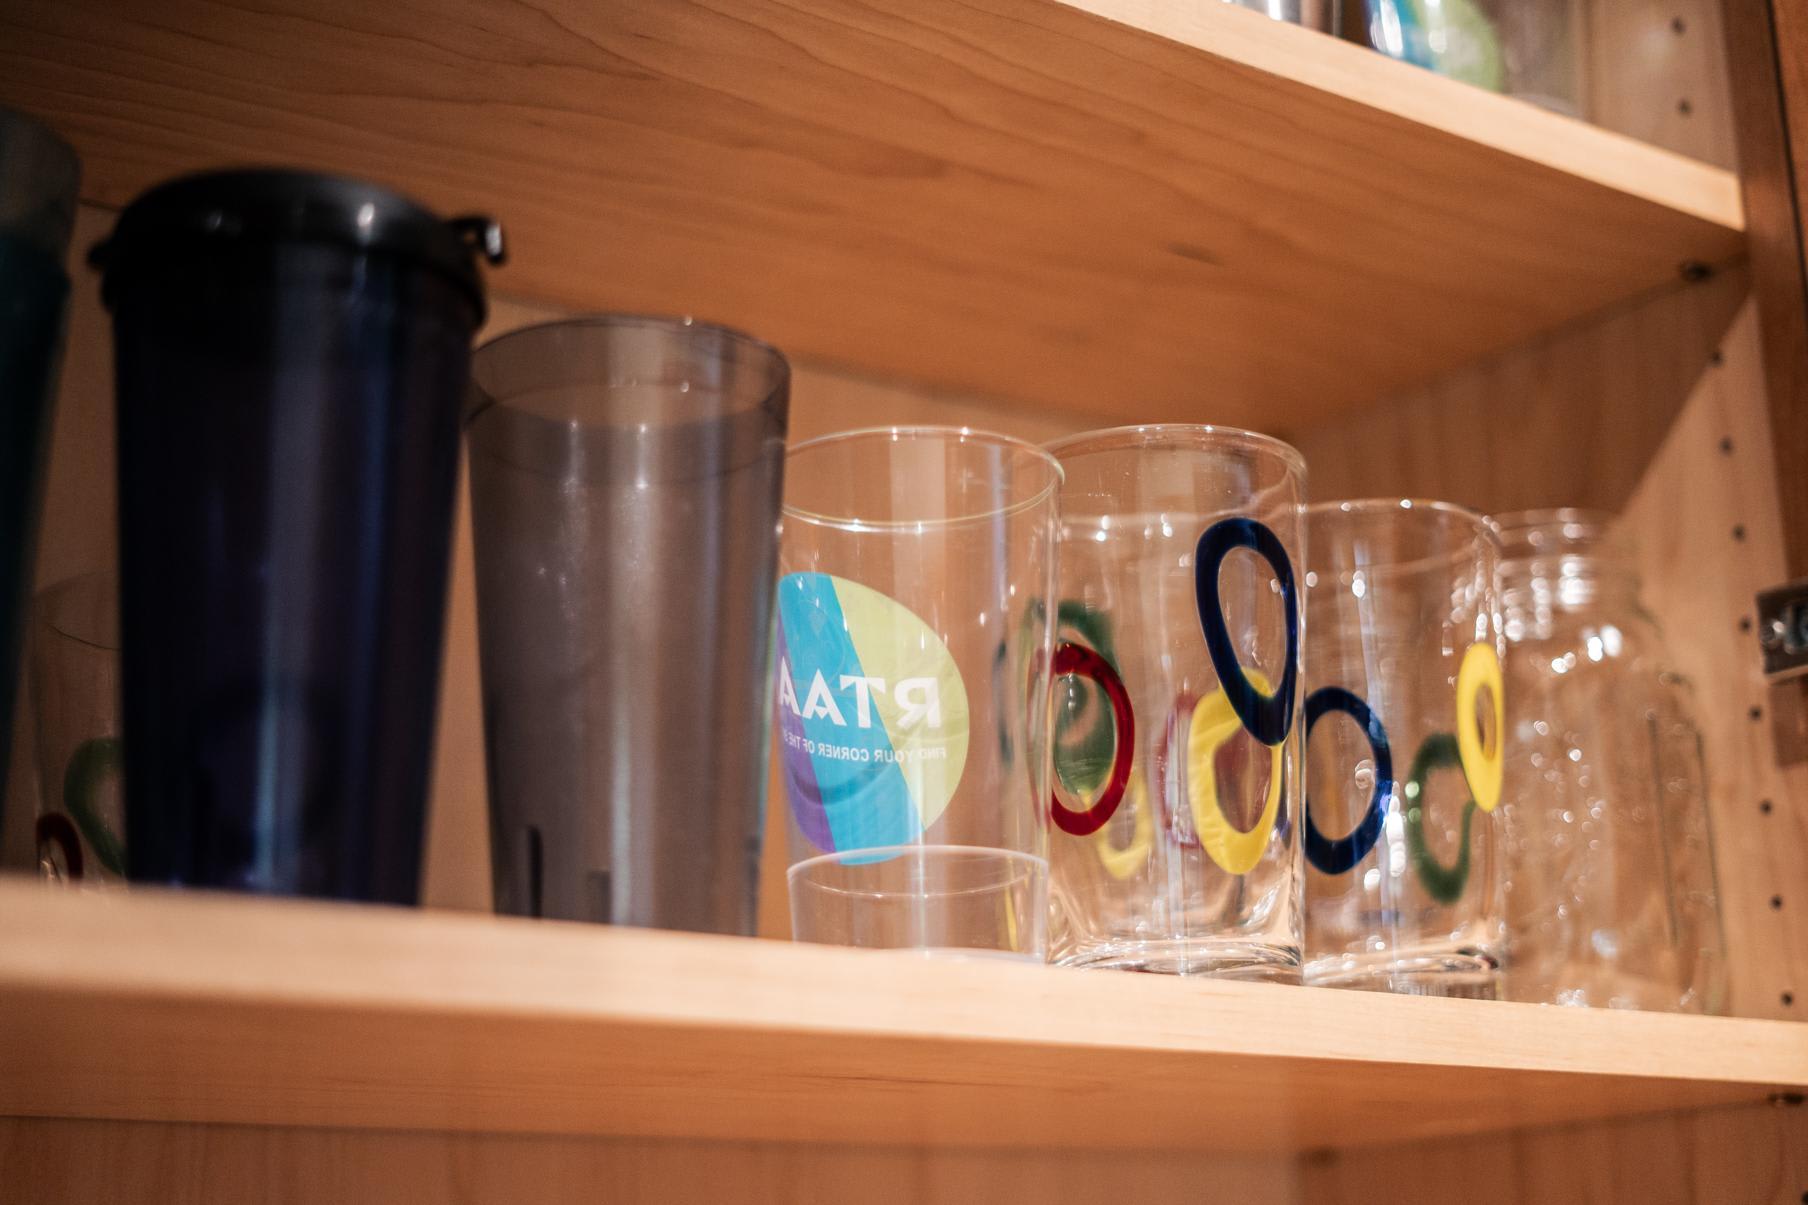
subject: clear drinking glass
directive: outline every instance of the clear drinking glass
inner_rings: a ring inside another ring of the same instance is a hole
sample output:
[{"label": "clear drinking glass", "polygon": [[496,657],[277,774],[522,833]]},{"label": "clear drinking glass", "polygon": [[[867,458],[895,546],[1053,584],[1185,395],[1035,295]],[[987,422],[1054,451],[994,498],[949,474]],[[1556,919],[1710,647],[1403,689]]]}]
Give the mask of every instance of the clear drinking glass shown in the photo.
[{"label": "clear drinking glass", "polygon": [[768,681],[774,573],[789,386],[789,365],[775,348],[738,332],[690,320],[611,315],[557,322],[519,330],[485,344],[473,357],[474,408],[467,421],[495,896],[499,913],[748,935],[754,925],[769,743]]},{"label": "clear drinking glass", "polygon": [[1503,691],[1498,603],[1499,539],[1489,520],[1475,512],[1440,502],[1381,499],[1309,507],[1307,698],[1304,721],[1307,749],[1305,833],[1308,983],[1425,995],[1495,998],[1505,943],[1500,818],[1493,815],[1502,792]]},{"label": "clear drinking glass", "polygon": [[39,786],[36,840],[40,873],[48,881],[88,885],[125,880],[126,858],[122,779],[119,611],[117,576],[111,572],[96,572],[63,581],[41,592],[36,598],[31,646],[31,689],[36,728]]},{"label": "clear drinking glass", "polygon": [[1049,446],[1064,470],[1053,732],[1053,959],[1075,965],[1298,982],[1301,950],[1300,875],[1295,828],[1299,810],[1300,737],[1294,723],[1302,632],[1295,572],[1303,554],[1305,466],[1296,450],[1263,435],[1206,426],[1149,426],[1082,434]]},{"label": "clear drinking glass", "polygon": [[1558,510],[1504,515],[1503,612],[1512,655],[1507,671],[1515,722],[1507,729],[1508,902],[1512,936],[1506,990],[1514,999],[1535,1002],[1697,1012],[1724,1010],[1727,974],[1699,731],[1689,684],[1668,668],[1663,634],[1641,601],[1631,546],[1601,513]]},{"label": "clear drinking glass", "polygon": [[790,893],[794,937],[823,943],[1045,958],[1047,906],[1047,713],[1058,464],[1032,444],[961,428],[896,428],[845,433],[800,444],[788,458],[778,597],[777,714],[790,819]]}]

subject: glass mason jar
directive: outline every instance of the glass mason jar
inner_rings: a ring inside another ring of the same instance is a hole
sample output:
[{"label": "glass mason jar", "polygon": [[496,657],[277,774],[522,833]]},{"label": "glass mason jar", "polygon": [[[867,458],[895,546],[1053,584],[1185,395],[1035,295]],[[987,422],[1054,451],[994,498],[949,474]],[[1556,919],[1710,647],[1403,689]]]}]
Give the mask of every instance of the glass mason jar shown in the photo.
[{"label": "glass mason jar", "polygon": [[1508,733],[1505,802],[1510,943],[1506,990],[1511,999],[1529,1002],[1712,1013],[1725,1007],[1726,971],[1701,746],[1689,683],[1668,668],[1663,635],[1642,603],[1630,545],[1601,513],[1550,509],[1499,516],[1503,539],[1502,606],[1508,644],[1507,695],[1515,700]]}]

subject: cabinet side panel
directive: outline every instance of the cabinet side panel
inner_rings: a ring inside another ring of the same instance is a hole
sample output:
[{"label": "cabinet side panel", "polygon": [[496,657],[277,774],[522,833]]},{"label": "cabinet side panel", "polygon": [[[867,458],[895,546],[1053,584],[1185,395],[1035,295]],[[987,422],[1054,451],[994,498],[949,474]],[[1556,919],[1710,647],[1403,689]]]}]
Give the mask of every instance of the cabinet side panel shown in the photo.
[{"label": "cabinet side panel", "polygon": [[[1492,512],[1554,506],[1581,506],[1619,510],[1630,496],[1685,403],[1712,368],[1723,334],[1749,291],[1745,272],[1735,271],[1669,291],[1446,375],[1425,388],[1397,396],[1364,411],[1290,434],[1308,461],[1314,501],[1386,495],[1440,498]],[[1761,379],[1753,378],[1757,404],[1763,404]]]},{"label": "cabinet side panel", "polygon": [[1808,769],[1781,764],[1771,695],[1761,675],[1759,646],[1751,630],[1754,593],[1785,578],[1784,530],[1778,510],[1770,427],[1764,396],[1756,308],[1747,304],[1726,338],[1720,363],[1696,389],[1624,512],[1638,545],[1645,597],[1666,630],[1677,667],[1692,683],[1704,738],[1722,906],[1732,973],[1732,1011],[1742,1015],[1808,1019],[1808,937]]}]

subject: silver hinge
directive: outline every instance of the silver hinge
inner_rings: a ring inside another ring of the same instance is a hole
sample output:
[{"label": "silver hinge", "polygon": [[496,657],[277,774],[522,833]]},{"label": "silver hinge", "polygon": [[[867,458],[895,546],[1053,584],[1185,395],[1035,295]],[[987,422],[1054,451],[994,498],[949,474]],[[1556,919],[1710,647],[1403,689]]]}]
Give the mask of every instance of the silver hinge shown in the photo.
[{"label": "silver hinge", "polygon": [[1756,632],[1763,655],[1763,670],[1768,680],[1777,681],[1808,675],[1808,578],[1762,591],[1756,597]]}]

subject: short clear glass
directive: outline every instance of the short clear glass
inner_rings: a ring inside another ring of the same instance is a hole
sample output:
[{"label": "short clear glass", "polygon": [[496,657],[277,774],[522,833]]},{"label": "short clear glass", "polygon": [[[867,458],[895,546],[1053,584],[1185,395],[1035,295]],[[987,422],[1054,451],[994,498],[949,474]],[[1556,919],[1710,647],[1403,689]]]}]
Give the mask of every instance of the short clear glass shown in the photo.
[{"label": "short clear glass", "polygon": [[1301,928],[1298,845],[1300,734],[1295,722],[1302,630],[1295,570],[1303,563],[1305,466],[1296,450],[1268,437],[1231,429],[1177,425],[1124,428],[1075,436],[1049,446],[1064,468],[1052,729],[1056,798],[1052,800],[1053,959],[1072,965],[1286,982],[1300,979]]},{"label": "short clear glass", "polygon": [[776,715],[790,820],[789,886],[794,937],[808,942],[1045,959],[1047,943],[1047,713],[1058,464],[1033,444],[967,429],[926,427],[857,431],[801,443],[788,455],[778,591]]},{"label": "short clear glass", "polygon": [[39,796],[35,833],[39,870],[46,881],[86,886],[123,882],[127,874],[122,779],[119,609],[117,576],[107,570],[72,578],[51,586],[36,597],[31,645],[31,697],[36,726]]},{"label": "short clear glass", "polygon": [[1308,510],[1306,746],[1306,980],[1317,985],[1463,998],[1497,998],[1505,946],[1501,819],[1503,709],[1512,697],[1503,687],[1498,606],[1499,539],[1488,518],[1441,502],[1380,499],[1315,505]]},{"label": "short clear glass", "polygon": [[1512,934],[1506,992],[1527,1002],[1715,1013],[1725,1008],[1727,973],[1699,730],[1690,685],[1670,669],[1663,634],[1640,598],[1631,545],[1602,513],[1560,509],[1500,516],[1505,544],[1503,611],[1511,655],[1507,678],[1514,719],[1507,732],[1508,903]]}]

